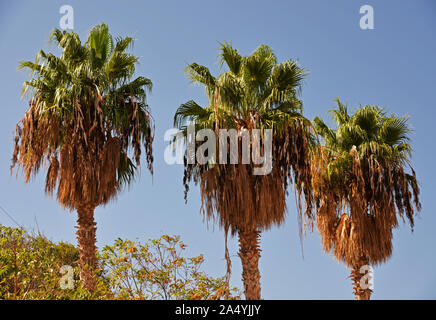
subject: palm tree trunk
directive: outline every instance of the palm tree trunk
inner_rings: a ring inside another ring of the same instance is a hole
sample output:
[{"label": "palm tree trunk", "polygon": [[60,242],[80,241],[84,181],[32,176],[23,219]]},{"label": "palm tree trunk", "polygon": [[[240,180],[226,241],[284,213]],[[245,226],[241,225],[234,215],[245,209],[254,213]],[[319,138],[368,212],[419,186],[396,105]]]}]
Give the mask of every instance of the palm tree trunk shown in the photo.
[{"label": "palm tree trunk", "polygon": [[78,241],[78,247],[80,256],[79,259],[80,277],[85,288],[91,292],[95,291],[96,286],[95,271],[97,266],[96,247],[96,222],[94,222],[94,211],[95,207],[90,205],[82,205],[77,208],[78,214],[77,226],[75,227],[78,229],[76,233]]},{"label": "palm tree trunk", "polygon": [[241,260],[242,266],[242,280],[244,284],[244,292],[246,300],[259,300],[261,296],[260,295],[260,273],[258,267],[258,263],[260,256],[259,240],[260,236],[260,232],[256,230],[239,230],[239,246],[240,244],[239,256]]},{"label": "palm tree trunk", "polygon": [[365,272],[361,272],[361,268],[365,265],[369,265],[368,259],[364,258],[361,258],[360,263],[355,265],[352,269],[350,278],[351,278],[353,282],[353,287],[356,301],[357,300],[370,300],[371,295],[372,291],[367,284],[363,287],[362,286],[362,279],[366,274]]}]

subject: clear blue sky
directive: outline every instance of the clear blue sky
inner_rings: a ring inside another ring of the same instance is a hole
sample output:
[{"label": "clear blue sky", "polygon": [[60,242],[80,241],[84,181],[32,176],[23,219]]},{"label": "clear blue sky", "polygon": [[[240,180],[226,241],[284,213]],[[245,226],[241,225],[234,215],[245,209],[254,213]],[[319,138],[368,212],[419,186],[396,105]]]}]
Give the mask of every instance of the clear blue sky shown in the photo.
[{"label": "clear blue sky", "polygon": [[[17,180],[9,175],[14,126],[27,109],[27,102],[20,99],[20,91],[27,74],[16,70],[18,60],[33,59],[40,48],[48,48],[48,33],[59,24],[59,9],[64,3],[74,6],[75,30],[84,39],[90,27],[101,22],[107,23],[112,34],[133,36],[137,39],[133,52],[142,58],[137,72],[152,79],[154,86],[149,102],[156,121],[155,158],[155,173],[153,181],[144,167],[142,175],[130,189],[121,193],[116,201],[96,210],[98,247],[110,243],[118,237],[143,239],[168,234],[179,234],[189,247],[189,255],[204,253],[206,258],[205,270],[216,277],[225,273],[223,231],[202,223],[198,188],[191,188],[188,204],[183,203],[182,166],[168,166],[163,159],[165,129],[171,128],[173,113],[180,104],[190,99],[206,103],[203,89],[190,85],[183,71],[187,63],[195,62],[209,66],[214,75],[218,73],[217,50],[219,42],[230,41],[243,54],[248,54],[262,43],[271,45],[280,60],[298,58],[301,65],[310,70],[302,94],[306,116],[311,119],[317,115],[326,116],[325,111],[333,107],[333,99],[338,95],[351,106],[362,104],[378,104],[397,114],[408,113],[415,132],[412,138],[414,153],[413,163],[421,184],[423,209],[413,234],[404,223],[395,233],[393,258],[375,269],[375,286],[374,299],[436,299],[436,217],[434,213],[435,179],[435,152],[436,0],[387,1],[353,0],[317,1],[259,1],[255,0],[227,1],[67,1],[57,1],[17,1],[0,3],[0,85],[2,112],[0,123],[2,152],[0,159],[0,204],[24,226],[34,228],[36,219],[40,229],[51,239],[76,243],[74,229],[76,214],[63,211],[55,200],[45,196],[43,190],[44,177],[40,174],[31,184],[25,185],[21,176]],[[263,234],[260,265],[263,298],[268,299],[352,299],[353,295],[347,269],[322,251],[319,236],[308,233],[304,239],[304,260],[301,254],[294,200],[290,196],[288,217],[284,225]],[[375,30],[359,29],[359,7],[365,4],[373,5],[375,14]],[[235,238],[229,241],[233,264],[232,284],[242,287],[240,279],[241,270]],[[0,211],[0,223],[13,227],[13,222]]]}]

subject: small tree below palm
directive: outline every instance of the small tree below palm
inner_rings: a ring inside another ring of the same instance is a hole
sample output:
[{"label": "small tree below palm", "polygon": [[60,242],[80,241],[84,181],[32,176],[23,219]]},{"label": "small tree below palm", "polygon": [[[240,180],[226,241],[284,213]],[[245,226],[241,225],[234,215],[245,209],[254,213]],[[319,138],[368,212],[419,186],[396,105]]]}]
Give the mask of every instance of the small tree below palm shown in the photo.
[{"label": "small tree below palm", "polygon": [[224,278],[213,278],[200,269],[205,260],[202,254],[195,257],[184,257],[183,253],[187,246],[178,236],[164,235],[157,239],[151,239],[143,244],[138,241],[133,241],[126,239],[117,239],[113,245],[107,245],[102,249],[100,258],[104,276],[107,280],[116,299],[187,300],[219,300],[225,297],[232,300],[239,299],[239,291],[235,288],[229,287]]}]

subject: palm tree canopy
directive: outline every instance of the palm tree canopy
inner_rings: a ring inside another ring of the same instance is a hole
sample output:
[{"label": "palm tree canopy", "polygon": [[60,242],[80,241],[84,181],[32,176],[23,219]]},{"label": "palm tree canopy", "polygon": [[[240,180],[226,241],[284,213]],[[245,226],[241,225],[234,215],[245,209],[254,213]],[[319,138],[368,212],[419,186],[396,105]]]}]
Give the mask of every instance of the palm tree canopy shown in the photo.
[{"label": "palm tree canopy", "polygon": [[[72,209],[83,203],[97,205],[108,202],[117,192],[122,185],[130,183],[140,162],[141,151],[144,146],[148,168],[152,173],[152,155],[153,125],[145,94],[152,89],[152,82],[144,77],[133,78],[138,58],[126,52],[133,44],[133,39],[129,37],[113,38],[105,24],[94,26],[90,31],[87,40],[83,45],[77,33],[55,29],[49,37],[61,51],[60,56],[42,51],[38,53],[34,62],[28,61],[21,61],[18,69],[29,69],[31,73],[30,79],[23,84],[23,96],[27,93],[31,96],[28,109],[24,117],[17,125],[15,141],[15,148],[12,160],[12,168],[17,164],[23,169],[26,182],[38,171],[43,163],[47,163],[46,192],[51,195],[57,186],[57,198],[63,206]],[[130,146],[133,150],[133,161],[128,154]]]},{"label": "palm tree canopy", "polygon": [[[312,183],[318,207],[318,228],[321,233],[326,251],[332,251],[338,259],[346,262],[350,267],[363,257],[368,258],[373,264],[384,261],[392,254],[392,229],[398,226],[396,215],[406,215],[413,229],[415,209],[419,211],[421,207],[419,200],[419,188],[415,173],[410,164],[411,155],[410,136],[411,130],[407,122],[409,117],[399,117],[395,115],[387,115],[383,108],[376,106],[362,106],[350,115],[346,106],[337,98],[337,109],[331,110],[330,114],[336,125],[334,129],[329,128],[320,118],[316,117],[313,122],[315,131],[322,139],[322,143],[314,154],[312,165]],[[405,172],[405,166],[410,166],[411,174]],[[348,206],[349,214],[340,212]]]},{"label": "palm tree canopy", "polygon": [[407,162],[411,155],[408,135],[411,131],[407,123],[408,116],[399,117],[394,115],[387,116],[383,109],[377,106],[366,106],[359,108],[351,117],[348,113],[347,107],[337,99],[338,108],[329,111],[336,124],[336,130],[330,129],[322,120],[317,117],[314,120],[316,130],[325,140],[328,147],[339,152],[349,152],[355,145],[360,157],[376,156],[380,160],[384,159],[392,163],[403,164]]},{"label": "palm tree canopy", "polygon": [[[282,222],[286,208],[285,195],[289,181],[295,180],[299,195],[303,193],[309,195],[310,169],[308,162],[308,127],[311,123],[302,116],[302,103],[298,98],[304,76],[307,72],[291,59],[280,64],[269,46],[261,45],[251,55],[243,56],[229,43],[222,43],[219,55],[221,64],[226,70],[217,77],[213,76],[207,67],[194,63],[188,65],[186,71],[191,81],[204,86],[208,99],[208,106],[203,107],[191,100],[181,105],[177,110],[174,117],[174,125],[186,133],[187,124],[194,122],[196,128],[249,130],[256,129],[273,129],[273,170],[269,175],[259,176],[252,175],[253,165],[205,164],[185,164],[184,184],[187,192],[190,180],[199,181],[203,202],[203,211],[209,218],[218,213],[220,224],[226,228],[231,227],[233,233],[242,228],[256,228],[263,229]],[[310,196],[306,197],[307,207],[311,207]]]},{"label": "palm tree canopy", "polygon": [[262,45],[249,56],[243,56],[227,42],[221,45],[219,57],[222,66],[227,67],[228,71],[221,73],[218,77],[214,77],[207,67],[193,63],[187,66],[186,71],[192,83],[198,83],[204,86],[210,103],[206,108],[200,106],[192,100],[181,105],[176,112],[174,119],[175,126],[181,128],[189,121],[194,121],[202,127],[214,128],[256,128],[260,129],[267,128],[273,128],[278,131],[285,128],[289,122],[295,122],[296,119],[309,123],[302,115],[302,103],[297,97],[301,87],[306,71],[298,66],[296,62],[292,60],[278,63],[275,55],[269,46]]}]

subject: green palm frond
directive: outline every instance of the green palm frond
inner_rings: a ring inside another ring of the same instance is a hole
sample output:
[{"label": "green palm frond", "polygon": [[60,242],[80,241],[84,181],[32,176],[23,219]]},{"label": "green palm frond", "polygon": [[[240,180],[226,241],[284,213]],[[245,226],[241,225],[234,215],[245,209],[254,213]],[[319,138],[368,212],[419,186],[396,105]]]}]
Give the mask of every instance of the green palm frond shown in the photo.
[{"label": "green palm frond", "polygon": [[131,185],[135,177],[136,170],[137,168],[132,161],[125,153],[121,153],[120,156],[120,161],[119,165],[117,169],[117,181],[121,188]]},{"label": "green palm frond", "polygon": [[245,93],[243,85],[240,80],[233,73],[227,72],[220,75],[216,80],[216,90],[218,91],[220,99],[221,99],[220,104],[221,103],[220,107],[229,110],[229,112],[234,112],[235,114],[243,111],[244,103],[244,97]]},{"label": "green palm frond", "polygon": [[276,62],[276,58],[271,49],[271,48],[265,45],[261,45],[253,54],[245,58],[243,72],[243,78],[245,83],[251,88],[255,90],[261,90],[266,84],[271,74],[272,69]]},{"label": "green palm frond", "polygon": [[329,110],[330,115],[335,122],[336,122],[337,126],[339,126],[348,122],[350,117],[348,114],[348,110],[347,106],[342,103],[339,98],[338,96],[335,101],[337,104],[338,109]]},{"label": "green palm frond", "polygon": [[231,44],[225,42],[221,44],[220,53],[219,55],[220,59],[221,67],[225,64],[227,65],[230,71],[231,72],[235,75],[239,75],[243,61],[243,57],[239,54],[238,50],[233,48]]},{"label": "green palm frond", "polygon": [[382,123],[380,127],[380,138],[388,144],[388,145],[393,146],[397,144],[404,143],[411,139],[407,135],[412,132],[407,123],[408,119],[408,116],[400,117],[391,116],[391,117],[384,118]]},{"label": "green palm frond", "polygon": [[121,37],[117,37],[115,40],[115,44],[113,48],[113,51],[118,52],[123,52],[128,49],[133,47],[134,41],[134,39],[128,36],[123,38]]},{"label": "green palm frond", "polygon": [[89,32],[88,39],[85,44],[90,50],[92,62],[96,67],[101,67],[105,61],[106,61],[113,49],[113,39],[109,32],[107,25],[103,24],[92,27]]},{"label": "green palm frond", "polygon": [[271,81],[270,86],[279,90],[295,90],[301,87],[304,77],[308,72],[300,68],[295,61],[290,60],[281,63],[274,66],[271,76]]},{"label": "green palm frond", "polygon": [[196,63],[192,63],[186,67],[185,71],[188,75],[190,80],[195,83],[197,82],[202,84],[207,88],[213,88],[215,85],[215,79],[211,74],[208,68],[204,66],[200,65]]},{"label": "green palm frond", "polygon": [[203,122],[208,121],[212,113],[212,111],[202,107],[192,100],[191,100],[181,105],[180,105],[175,114],[174,119],[174,126],[180,129],[182,126],[186,125],[187,122],[191,121],[199,123]]},{"label": "green palm frond", "polygon": [[331,129],[327,126],[327,124],[318,117],[315,117],[313,121],[315,132],[323,138],[325,139],[327,145],[336,148],[337,144],[336,133]]}]

